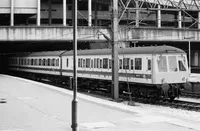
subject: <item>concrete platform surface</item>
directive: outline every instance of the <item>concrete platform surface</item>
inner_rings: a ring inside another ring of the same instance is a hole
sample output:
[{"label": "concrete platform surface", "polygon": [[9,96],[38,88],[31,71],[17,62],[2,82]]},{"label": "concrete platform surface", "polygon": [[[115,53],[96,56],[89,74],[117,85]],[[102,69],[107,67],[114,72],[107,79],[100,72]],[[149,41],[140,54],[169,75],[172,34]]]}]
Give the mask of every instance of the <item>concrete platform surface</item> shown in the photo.
[{"label": "concrete platform surface", "polygon": [[[0,131],[71,131],[71,113],[72,91],[67,90],[44,84],[24,79],[0,74]],[[179,115],[175,115],[171,113],[171,108],[166,110],[170,113],[163,111],[167,109],[160,107],[156,108],[155,107],[138,105],[136,106],[128,106],[123,103],[118,103],[97,98],[96,98],[78,93],[78,125],[79,131],[149,131],[200,131],[200,112],[194,112],[177,110],[173,111]],[[182,112],[186,112],[184,116]]]}]

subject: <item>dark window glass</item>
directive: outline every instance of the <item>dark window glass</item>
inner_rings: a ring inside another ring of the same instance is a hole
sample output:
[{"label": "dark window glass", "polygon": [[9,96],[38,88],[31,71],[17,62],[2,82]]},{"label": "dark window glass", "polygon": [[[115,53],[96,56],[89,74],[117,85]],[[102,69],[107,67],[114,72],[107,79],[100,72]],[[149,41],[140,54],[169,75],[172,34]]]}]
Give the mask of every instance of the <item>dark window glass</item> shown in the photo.
[{"label": "dark window glass", "polygon": [[91,68],[93,68],[93,58],[91,61]]},{"label": "dark window glass", "polygon": [[100,59],[100,68],[102,68],[102,59]]},{"label": "dark window glass", "polygon": [[109,67],[111,70],[112,66],[112,61],[113,60],[109,59]]},{"label": "dark window glass", "polygon": [[129,69],[129,64],[130,58],[124,58],[123,61],[123,69]]},{"label": "dark window glass", "polygon": [[86,60],[86,68],[90,68],[90,59],[88,57]]},{"label": "dark window glass", "polygon": [[140,58],[135,58],[135,70],[142,70],[142,59]]},{"label": "dark window glass", "polygon": [[119,69],[122,69],[122,59],[120,59],[119,62]]},{"label": "dark window glass", "polygon": [[106,69],[108,68],[108,58],[103,58],[103,68]]},{"label": "dark window glass", "polygon": [[151,70],[151,60],[148,59],[148,70]]}]

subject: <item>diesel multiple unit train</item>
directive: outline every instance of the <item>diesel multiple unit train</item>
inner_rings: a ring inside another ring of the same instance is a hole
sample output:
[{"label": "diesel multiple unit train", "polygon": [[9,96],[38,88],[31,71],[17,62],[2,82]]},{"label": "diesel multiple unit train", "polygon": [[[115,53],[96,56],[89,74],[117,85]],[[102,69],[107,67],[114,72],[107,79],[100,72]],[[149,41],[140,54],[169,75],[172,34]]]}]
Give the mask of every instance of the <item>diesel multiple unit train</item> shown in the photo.
[{"label": "diesel multiple unit train", "polygon": [[[146,47],[122,48],[118,48],[118,60],[119,66],[118,70],[119,74],[119,89],[120,93],[127,92],[127,85],[130,89],[130,93],[135,96],[142,97],[144,96],[147,97],[168,98],[173,99],[179,96],[180,90],[183,86],[188,80],[189,72],[188,67],[188,63],[186,53],[181,49],[170,46],[148,46]],[[53,81],[61,81],[63,82],[67,80],[66,77],[73,77],[73,51],[47,51],[45,52],[40,52],[24,53],[16,54],[9,58],[9,69],[18,73],[24,73],[29,74],[33,76],[38,79],[45,77]],[[110,92],[112,76],[112,58],[111,49],[92,49],[90,50],[81,50],[77,51],[77,68],[78,84],[85,83],[89,84],[89,87],[102,88],[100,84],[104,84],[103,88]]]}]

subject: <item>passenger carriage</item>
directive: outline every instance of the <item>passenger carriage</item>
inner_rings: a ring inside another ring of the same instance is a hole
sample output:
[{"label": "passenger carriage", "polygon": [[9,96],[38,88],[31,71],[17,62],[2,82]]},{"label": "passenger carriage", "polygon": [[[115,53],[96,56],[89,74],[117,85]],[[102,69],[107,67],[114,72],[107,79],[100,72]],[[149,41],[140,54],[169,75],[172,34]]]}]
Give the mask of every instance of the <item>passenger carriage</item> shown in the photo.
[{"label": "passenger carriage", "polygon": [[[127,84],[129,82],[132,94],[143,95],[149,97],[156,96],[160,96],[169,98],[173,99],[179,95],[181,85],[186,83],[189,75],[186,53],[182,50],[171,46],[152,46],[148,47],[121,48],[118,49],[119,54],[118,57],[119,59],[118,64],[119,72],[120,92],[127,91]],[[36,73],[38,78],[40,76],[37,74],[47,74],[51,76],[68,77],[73,76],[73,51],[54,51],[52,52],[39,52],[27,54],[23,56],[18,57],[14,57],[9,61],[15,61],[15,63],[10,62],[10,67],[19,71]],[[112,66],[111,49],[97,49],[93,50],[79,50],[77,53],[77,75],[80,81],[90,80],[89,84],[90,83],[97,83],[96,80],[99,80],[111,83],[112,75]],[[107,86],[108,90],[110,90],[111,86]]]}]

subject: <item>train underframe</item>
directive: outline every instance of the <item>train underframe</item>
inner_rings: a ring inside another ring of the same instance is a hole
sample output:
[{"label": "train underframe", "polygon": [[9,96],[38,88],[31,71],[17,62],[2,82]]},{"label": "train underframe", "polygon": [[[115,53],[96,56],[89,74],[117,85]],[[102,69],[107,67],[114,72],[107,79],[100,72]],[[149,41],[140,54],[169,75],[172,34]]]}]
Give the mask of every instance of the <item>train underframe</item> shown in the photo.
[{"label": "train underframe", "polygon": [[[119,82],[119,95],[125,96],[127,95],[131,95],[132,97],[139,98],[148,98],[157,100],[164,99],[169,99],[173,100],[174,99],[180,95],[182,86],[181,84],[168,84],[156,85],[146,84],[142,84],[127,82]],[[29,72],[20,72],[15,72],[16,75],[16,73],[20,76],[24,76],[22,77],[33,79],[31,80],[42,81],[48,83],[61,84],[66,86],[63,86],[70,89],[74,88],[73,87],[72,77],[56,75],[42,74],[38,74]],[[90,90],[99,91],[109,94],[111,94],[112,90],[112,82],[109,80],[90,79],[88,78],[78,78],[77,81],[77,85],[79,90],[86,89]]]}]

